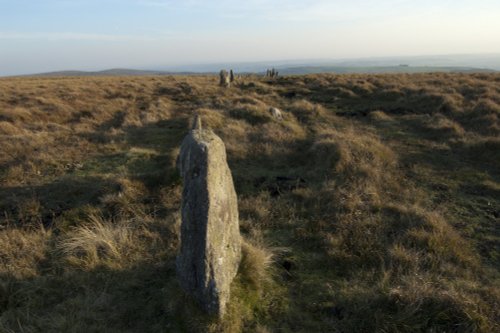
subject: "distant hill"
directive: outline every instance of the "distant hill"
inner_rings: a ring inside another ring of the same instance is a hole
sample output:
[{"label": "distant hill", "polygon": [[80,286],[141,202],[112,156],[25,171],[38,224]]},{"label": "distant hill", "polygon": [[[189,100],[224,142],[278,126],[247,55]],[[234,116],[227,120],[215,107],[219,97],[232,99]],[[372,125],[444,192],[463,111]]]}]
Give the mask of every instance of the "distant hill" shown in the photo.
[{"label": "distant hill", "polygon": [[238,73],[265,73],[266,69],[275,67],[282,74],[343,73],[409,73],[432,72],[500,72],[500,53],[497,54],[463,54],[408,56],[376,57],[328,59],[303,59],[287,60],[281,59],[243,62],[231,61],[208,63],[197,63],[178,65],[150,64],[142,69],[132,69],[132,65],[119,68],[108,69],[100,71],[94,71],[68,70],[44,72],[37,74],[21,71],[17,73],[9,68],[3,69],[0,65],[0,77],[11,76],[50,76],[54,77],[75,76],[133,76],[156,75],[188,75],[213,74],[224,68],[233,70]]},{"label": "distant hill", "polygon": [[428,66],[415,66],[401,65],[399,66],[322,66],[312,66],[290,67],[279,69],[280,73],[284,75],[298,75],[307,74],[328,73],[349,74],[353,74],[360,73],[358,74],[395,73],[418,73],[441,72],[451,73],[455,72],[459,73],[480,73],[485,72],[490,73],[496,70],[470,67],[450,67]]},{"label": "distant hill", "polygon": [[[335,66],[324,65],[320,66],[276,66],[281,75],[297,75],[326,73],[349,74],[368,74],[391,73],[418,73],[441,72],[451,73],[455,72],[466,73],[490,73],[496,71],[491,69],[469,67],[453,66],[449,67],[441,66],[410,66],[405,64],[397,66]],[[76,71],[74,70],[51,72],[29,75],[28,76],[65,77],[74,76],[132,76],[165,75],[192,75],[215,74],[219,71],[214,70],[200,71],[173,71],[151,70],[119,69],[111,69],[100,71]],[[264,69],[260,69],[253,71],[237,71],[240,73],[253,73],[264,74]]]}]

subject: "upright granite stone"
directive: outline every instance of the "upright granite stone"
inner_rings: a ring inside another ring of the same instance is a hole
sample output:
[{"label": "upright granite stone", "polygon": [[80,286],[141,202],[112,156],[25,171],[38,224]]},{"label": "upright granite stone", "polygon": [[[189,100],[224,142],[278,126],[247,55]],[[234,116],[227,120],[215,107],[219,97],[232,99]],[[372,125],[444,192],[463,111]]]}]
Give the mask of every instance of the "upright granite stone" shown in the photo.
[{"label": "upright granite stone", "polygon": [[230,83],[234,83],[235,79],[235,77],[234,73],[232,69],[230,69],[229,75],[230,79]]},{"label": "upright granite stone", "polygon": [[181,247],[177,259],[177,273],[181,285],[186,291],[194,296],[208,313],[223,317],[230,295],[230,285],[237,272],[241,258],[241,240],[239,229],[237,198],[230,170],[227,164],[225,146],[222,140],[209,129],[202,129],[201,120],[197,117],[190,132],[183,141],[178,161],[178,167],[184,182],[182,202]]},{"label": "upright granite stone", "polygon": [[221,70],[219,74],[219,85],[223,87],[229,88],[231,84],[230,77],[227,71],[225,70]]}]

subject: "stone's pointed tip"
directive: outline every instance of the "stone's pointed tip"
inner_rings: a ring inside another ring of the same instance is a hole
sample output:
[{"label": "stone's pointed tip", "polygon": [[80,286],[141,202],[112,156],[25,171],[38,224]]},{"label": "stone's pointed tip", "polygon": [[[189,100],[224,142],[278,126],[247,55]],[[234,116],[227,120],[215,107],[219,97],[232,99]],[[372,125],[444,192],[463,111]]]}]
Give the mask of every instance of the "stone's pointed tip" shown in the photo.
[{"label": "stone's pointed tip", "polygon": [[192,129],[193,130],[201,130],[202,128],[201,117],[200,115],[196,115],[193,122]]}]

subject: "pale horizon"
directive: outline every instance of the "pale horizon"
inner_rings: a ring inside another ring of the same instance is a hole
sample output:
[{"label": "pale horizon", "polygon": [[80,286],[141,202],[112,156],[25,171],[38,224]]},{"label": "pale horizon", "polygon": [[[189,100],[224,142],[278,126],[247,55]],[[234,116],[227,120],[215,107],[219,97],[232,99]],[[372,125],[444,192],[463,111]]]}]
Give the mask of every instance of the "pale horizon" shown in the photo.
[{"label": "pale horizon", "polygon": [[491,0],[429,1],[385,0],[329,1],[321,0],[299,1],[279,1],[250,0],[242,4],[227,0],[208,1],[144,0],[118,0],[90,1],[47,0],[35,1],[20,0],[15,2],[0,0],[0,75],[15,75],[64,70],[99,70],[113,68],[159,69],[202,64],[278,61],[364,59],[387,57],[466,55],[500,55],[500,45],[497,41],[500,31],[500,22],[497,18],[500,3]]}]

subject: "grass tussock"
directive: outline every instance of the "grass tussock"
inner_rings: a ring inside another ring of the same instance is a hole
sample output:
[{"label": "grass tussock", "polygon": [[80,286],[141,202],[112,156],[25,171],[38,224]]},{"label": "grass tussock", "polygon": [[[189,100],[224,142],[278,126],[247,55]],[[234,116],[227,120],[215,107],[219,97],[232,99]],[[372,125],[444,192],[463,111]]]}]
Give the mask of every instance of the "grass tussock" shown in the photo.
[{"label": "grass tussock", "polygon": [[60,250],[67,259],[69,263],[81,268],[91,270],[98,266],[103,265],[107,263],[119,266],[121,262],[130,260],[128,257],[134,248],[134,242],[130,231],[131,223],[122,221],[113,224],[107,223],[100,217],[91,215],[89,224],[79,227],[68,235],[60,244]]},{"label": "grass tussock", "polygon": [[393,118],[389,115],[384,112],[385,111],[376,110],[369,113],[370,119],[374,120],[372,121],[388,122],[393,121]]},{"label": "grass tussock", "polygon": [[244,284],[248,284],[250,289],[254,290],[260,294],[266,289],[266,285],[272,283],[271,271],[273,263],[273,255],[271,251],[261,246],[256,246],[244,241],[242,248],[243,258],[240,269],[243,281]]},{"label": "grass tussock", "polygon": [[[280,77],[277,81],[244,75],[229,89],[219,88],[216,76],[39,78],[8,78],[0,81],[0,332],[461,332],[498,332],[500,240],[495,223],[499,216],[499,74],[428,74],[405,75],[317,75]],[[179,146],[195,114],[202,115],[203,126],[212,128],[224,141],[239,200],[240,228],[243,239],[243,260],[233,284],[226,317],[220,320],[206,316],[176,282],[175,259],[178,247],[182,185],[175,164]],[[272,118],[269,107],[282,109],[283,121]]]}]

